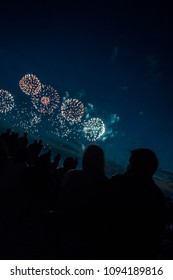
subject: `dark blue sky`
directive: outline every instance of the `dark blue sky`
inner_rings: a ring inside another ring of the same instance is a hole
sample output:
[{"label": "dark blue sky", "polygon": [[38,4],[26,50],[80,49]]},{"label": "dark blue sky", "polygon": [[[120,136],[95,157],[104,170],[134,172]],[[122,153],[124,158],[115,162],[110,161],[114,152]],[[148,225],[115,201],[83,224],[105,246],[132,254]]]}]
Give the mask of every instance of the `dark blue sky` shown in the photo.
[{"label": "dark blue sky", "polygon": [[0,31],[1,35],[0,56],[0,87],[14,93],[17,99],[20,100],[20,92],[18,82],[26,73],[35,73],[43,83],[51,84],[62,94],[67,91],[76,97],[81,91],[85,92],[84,102],[93,104],[98,113],[106,115],[117,113],[120,117],[118,125],[118,135],[108,139],[104,143],[104,147],[107,154],[111,154],[120,161],[126,162],[130,149],[140,146],[152,147],[158,154],[162,168],[172,171],[173,146],[172,142],[173,136],[173,127],[172,123],[173,115],[173,87],[172,82],[173,74],[172,61],[173,42],[172,38],[173,30],[172,8],[167,1],[107,1],[102,4],[95,1],[88,3],[90,1],[56,1],[59,3],[37,1],[37,3],[26,1],[21,4],[14,2],[1,5],[1,18]]}]

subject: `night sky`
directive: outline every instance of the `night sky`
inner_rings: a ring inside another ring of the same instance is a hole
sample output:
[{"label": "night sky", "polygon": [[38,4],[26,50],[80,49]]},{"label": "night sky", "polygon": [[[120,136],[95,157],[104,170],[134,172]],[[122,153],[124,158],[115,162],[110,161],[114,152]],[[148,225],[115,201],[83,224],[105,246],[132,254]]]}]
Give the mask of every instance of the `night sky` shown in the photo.
[{"label": "night sky", "polygon": [[[42,83],[50,85],[58,91],[61,99],[65,96],[78,99],[83,102],[90,117],[99,117],[104,121],[106,133],[95,142],[103,146],[107,159],[126,166],[131,148],[146,147],[153,149],[158,156],[161,170],[173,172],[173,127],[172,123],[173,117],[173,70],[172,66],[173,58],[173,42],[172,38],[173,30],[173,19],[171,6],[165,1],[111,1],[114,5],[105,0],[103,4],[95,1],[61,1],[44,3],[40,2],[24,1],[23,4],[9,3],[1,5],[0,30],[1,37],[0,50],[0,88],[7,90],[14,96],[16,106],[20,111],[24,101],[31,110],[30,97],[25,95],[19,88],[19,81],[25,74],[32,73],[36,75]],[[81,147],[91,143],[80,137],[76,136],[75,142],[67,138],[62,140],[49,131],[50,127],[46,120],[51,116],[44,115],[39,130],[44,141],[58,149],[60,139],[68,146],[68,152],[70,146]],[[8,114],[0,113],[0,124],[1,130],[11,126],[13,110]]]}]

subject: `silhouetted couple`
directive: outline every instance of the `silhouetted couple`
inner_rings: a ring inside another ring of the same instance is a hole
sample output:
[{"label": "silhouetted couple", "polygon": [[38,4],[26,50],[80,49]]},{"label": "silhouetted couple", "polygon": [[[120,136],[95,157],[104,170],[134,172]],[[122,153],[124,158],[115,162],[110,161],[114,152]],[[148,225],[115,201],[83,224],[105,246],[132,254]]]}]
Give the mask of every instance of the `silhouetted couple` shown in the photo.
[{"label": "silhouetted couple", "polygon": [[152,178],[158,167],[158,161],[154,152],[148,149],[137,149],[132,151],[126,173],[124,174],[118,174],[109,179],[105,176],[105,163],[103,150],[97,145],[89,145],[84,151],[82,163],[82,170],[77,170],[69,171],[65,176],[61,204],[61,208],[65,223],[64,227],[66,239],[68,246],[67,258],[100,259],[155,259],[158,255],[163,234],[165,219],[165,201],[164,196]]}]

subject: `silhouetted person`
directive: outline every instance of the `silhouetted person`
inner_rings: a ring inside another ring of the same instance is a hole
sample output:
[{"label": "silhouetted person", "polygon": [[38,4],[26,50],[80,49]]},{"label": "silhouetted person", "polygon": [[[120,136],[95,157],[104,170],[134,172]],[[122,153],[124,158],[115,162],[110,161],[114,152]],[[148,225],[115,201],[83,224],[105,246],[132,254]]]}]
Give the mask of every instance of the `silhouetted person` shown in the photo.
[{"label": "silhouetted person", "polygon": [[7,153],[5,149],[3,155],[3,170],[0,174],[0,226],[1,230],[0,237],[1,246],[0,259],[2,255],[4,259],[5,258],[13,258],[18,249],[15,248],[16,244],[18,244],[20,232],[21,232],[22,224],[25,219],[23,219],[23,207],[25,202],[22,191],[25,186],[23,185],[27,171],[27,165],[25,161],[27,161],[27,150],[23,148],[15,151],[14,157],[6,157]]},{"label": "silhouetted person", "polygon": [[57,171],[55,170],[58,168],[60,160],[61,160],[61,156],[59,152],[54,158],[54,162],[53,160],[52,165],[53,170]]},{"label": "silhouetted person", "polygon": [[63,166],[63,167],[58,168],[56,171],[56,178],[57,184],[60,184],[61,186],[63,178],[67,171],[74,169],[76,169],[78,163],[77,159],[75,159],[72,157],[67,157],[64,159]]},{"label": "silhouetted person", "polygon": [[24,131],[23,136],[22,135],[19,139],[19,146],[25,148],[27,148],[28,144],[28,134],[29,133],[25,132]]},{"label": "silhouetted person", "polygon": [[165,200],[164,196],[152,178],[158,167],[158,160],[154,152],[149,149],[141,149],[132,150],[126,173],[122,175],[119,174],[114,176],[110,179],[110,205],[112,205],[112,216],[110,212],[110,219],[116,225],[116,229],[112,230],[112,234],[110,237],[110,245],[114,251],[111,256],[111,258],[126,259],[155,259],[159,251],[161,242],[162,241],[165,222]]},{"label": "silhouetted person", "polygon": [[92,144],[87,147],[84,152],[82,162],[82,170],[75,170],[67,172],[64,178],[64,182],[62,198],[62,206],[64,213],[64,218],[66,222],[67,237],[70,239],[71,251],[67,251],[72,255],[66,256],[73,258],[97,258],[102,250],[103,235],[105,222],[104,219],[104,211],[106,207],[104,203],[104,195],[107,182],[107,178],[105,174],[105,162],[103,149],[97,145]]},{"label": "silhouetted person", "polygon": [[57,167],[59,164],[60,158],[61,158],[59,153],[55,158],[53,163],[52,164],[52,169],[54,177],[55,182],[54,191],[53,189],[54,199],[54,203],[56,204],[59,199],[59,195],[62,189],[62,183],[65,175],[67,171],[68,171],[72,169],[76,169],[78,163],[77,159],[75,159],[72,157],[68,157],[64,159],[63,166],[58,168]]},{"label": "silhouetted person", "polygon": [[10,141],[11,133],[11,129],[7,129],[6,132],[2,133],[1,135],[1,139],[3,139],[5,143],[8,150],[9,150],[10,146]]},{"label": "silhouetted person", "polygon": [[41,154],[37,160],[36,164],[31,166],[28,170],[26,178],[25,186],[28,196],[32,197],[33,201],[32,205],[33,207],[33,211],[37,212],[38,215],[42,215],[45,212],[50,210],[51,208],[51,193],[53,181],[52,178],[51,157],[51,151],[49,148],[48,152]]},{"label": "silhouetted person", "polygon": [[39,143],[37,140],[33,140],[35,141],[28,146],[28,150],[30,151],[31,156],[31,160],[32,164],[36,164],[36,162],[40,154],[43,147],[42,140],[39,140]]}]

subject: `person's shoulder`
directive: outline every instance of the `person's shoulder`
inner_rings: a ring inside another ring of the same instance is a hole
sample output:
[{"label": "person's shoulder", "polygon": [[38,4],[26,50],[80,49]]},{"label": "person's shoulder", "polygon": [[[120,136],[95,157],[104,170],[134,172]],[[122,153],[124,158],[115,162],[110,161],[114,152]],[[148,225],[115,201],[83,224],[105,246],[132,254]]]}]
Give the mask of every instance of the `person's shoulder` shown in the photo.
[{"label": "person's shoulder", "polygon": [[69,182],[72,182],[76,180],[82,176],[82,170],[72,169],[70,170],[69,170],[65,173],[64,178],[63,180],[65,184]]},{"label": "person's shoulder", "polygon": [[78,176],[79,174],[79,177],[82,173],[82,170],[75,169],[71,169],[69,170],[65,173],[69,176],[73,177],[74,176]]},{"label": "person's shoulder", "polygon": [[61,167],[60,167],[56,169],[56,173],[58,173],[58,174],[63,172],[63,168]]},{"label": "person's shoulder", "polygon": [[119,182],[123,180],[124,180],[124,174],[116,173],[118,174],[113,175],[109,180],[110,183],[114,183]]}]

